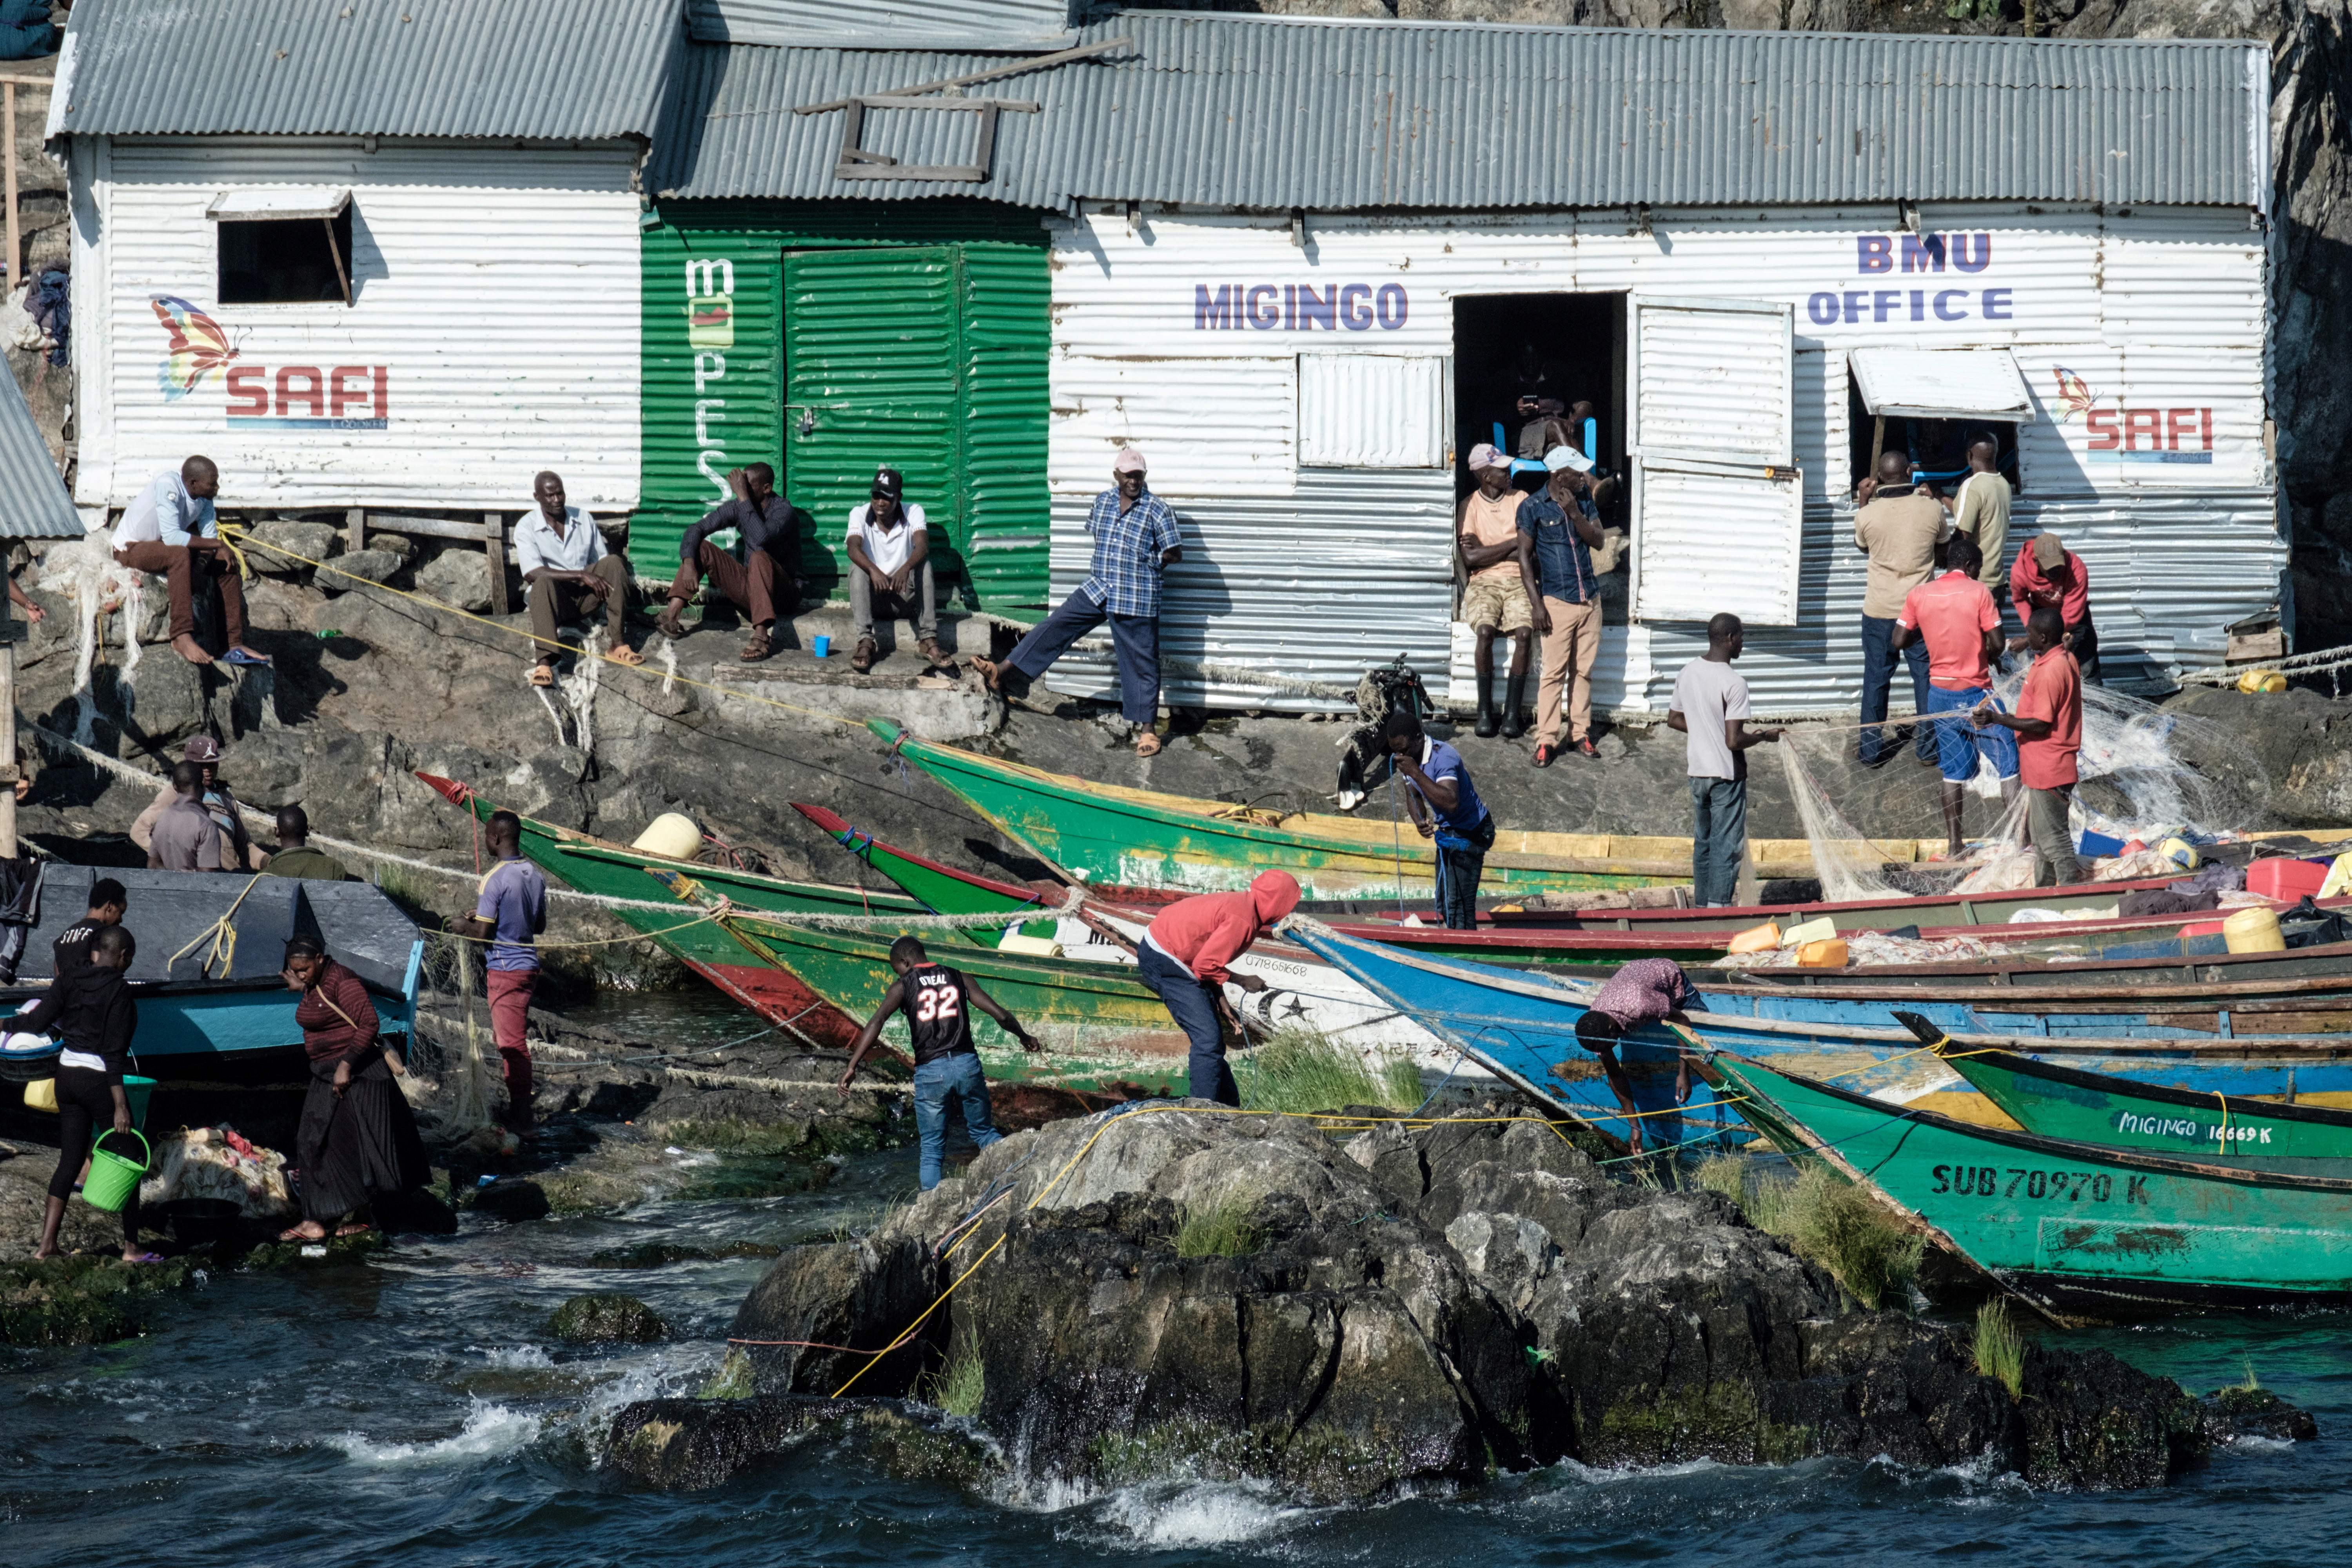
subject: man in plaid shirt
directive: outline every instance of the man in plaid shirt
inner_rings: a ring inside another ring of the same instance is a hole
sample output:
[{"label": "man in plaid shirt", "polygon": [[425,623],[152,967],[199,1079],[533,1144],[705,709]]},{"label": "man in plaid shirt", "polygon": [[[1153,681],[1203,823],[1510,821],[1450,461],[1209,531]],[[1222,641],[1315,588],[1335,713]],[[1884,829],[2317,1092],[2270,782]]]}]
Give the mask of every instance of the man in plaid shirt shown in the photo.
[{"label": "man in plaid shirt", "polygon": [[1090,574],[1047,618],[1026,635],[1002,663],[976,658],[971,662],[993,689],[1019,698],[1081,637],[1108,621],[1116,656],[1123,715],[1139,731],[1137,756],[1155,756],[1163,744],[1153,729],[1159,705],[1158,627],[1163,567],[1181,560],[1181,538],[1174,514],[1146,485],[1146,464],[1140,452],[1131,447],[1121,449],[1114,463],[1115,488],[1097,495],[1086,526],[1096,541]]}]

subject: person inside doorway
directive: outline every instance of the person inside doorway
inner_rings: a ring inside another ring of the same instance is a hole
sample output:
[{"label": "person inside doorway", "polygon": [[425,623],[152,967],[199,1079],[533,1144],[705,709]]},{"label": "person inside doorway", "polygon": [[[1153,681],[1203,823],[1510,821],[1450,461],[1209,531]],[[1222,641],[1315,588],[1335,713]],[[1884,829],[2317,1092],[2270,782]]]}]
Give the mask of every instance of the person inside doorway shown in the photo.
[{"label": "person inside doorway", "polygon": [[1601,626],[1601,586],[1591,552],[1604,542],[1591,489],[1591,461],[1576,448],[1562,444],[1544,455],[1549,479],[1545,489],[1525,499],[1517,513],[1522,575],[1530,596],[1535,632],[1543,641],[1538,706],[1538,741],[1532,765],[1549,767],[1561,740],[1563,705],[1567,710],[1570,744],[1588,759],[1598,755],[1591,736],[1591,676],[1599,649]]},{"label": "person inside doorway", "polygon": [[[1530,596],[1519,559],[1518,512],[1527,497],[1511,486],[1510,459],[1492,445],[1481,443],[1470,454],[1469,468],[1477,488],[1463,498],[1457,510],[1457,542],[1467,578],[1462,600],[1462,617],[1475,636],[1475,675],[1478,709],[1475,733],[1482,738],[1502,733],[1515,739],[1526,731],[1522,710],[1534,624]],[[1498,633],[1511,637],[1512,651],[1505,701],[1498,715],[1493,694],[1493,644]]]},{"label": "person inside doorway", "polygon": [[922,506],[903,501],[904,477],[887,466],[877,470],[866,503],[850,510],[845,547],[851,564],[849,583],[856,642],[851,661],[853,670],[865,674],[878,658],[876,617],[908,620],[918,635],[918,649],[930,668],[952,673],[957,667],[938,644],[933,572],[929,562],[926,514]]},{"label": "person inside doorway", "polygon": [[110,549],[118,565],[165,577],[169,598],[169,635],[173,650],[189,663],[202,666],[215,662],[195,639],[194,605],[198,589],[217,593],[227,647],[223,659],[233,666],[267,666],[268,658],[246,646],[246,609],[237,563],[219,538],[215,504],[219,485],[218,468],[210,458],[197,454],[187,458],[178,472],[160,474],[128,506],[111,535]]},{"label": "person inside doorway", "polygon": [[1116,654],[1123,717],[1137,731],[1136,753],[1139,759],[1157,755],[1163,743],[1154,730],[1160,696],[1159,638],[1163,569],[1181,560],[1181,538],[1173,511],[1148,489],[1145,457],[1133,447],[1122,448],[1114,461],[1114,488],[1096,496],[1085,526],[1095,541],[1090,575],[1042,623],[1026,634],[1002,663],[975,656],[971,663],[990,687],[1017,699],[1084,635],[1108,621]]},{"label": "person inside doorway", "polygon": [[[752,631],[739,657],[744,663],[766,659],[773,650],[773,627],[780,613],[788,614],[800,603],[798,513],[774,489],[773,468],[766,463],[756,463],[730,471],[727,481],[734,495],[689,528],[679,547],[680,564],[667,592],[667,605],[656,618],[656,627],[674,641],[685,636],[679,615],[707,574],[713,591],[750,616]],[[712,542],[712,536],[729,528],[738,531],[740,555]]]},{"label": "person inside doorway", "polygon": [[[1900,749],[1900,740],[1883,745],[1879,726],[1886,715],[1897,652],[1893,633],[1906,596],[1933,573],[1937,548],[1951,528],[1940,503],[1923,487],[1913,487],[1908,453],[1891,449],[1882,453],[1876,475],[1858,485],[1853,542],[1869,558],[1861,619],[1864,660],[1859,759],[1865,767],[1879,767]],[[1925,714],[1927,702],[1928,662],[1925,647],[1915,643],[1899,653],[1912,678],[1916,712]],[[1922,764],[1934,765],[1937,760],[1927,724],[1916,725],[1916,752]]]},{"label": "person inside doorway", "polygon": [[537,645],[537,658],[529,679],[531,685],[543,688],[554,685],[553,661],[561,647],[560,628],[600,604],[604,607],[609,644],[603,657],[617,665],[638,666],[646,661],[626,640],[626,619],[634,587],[633,572],[625,556],[609,552],[594,521],[583,510],[568,507],[563,481],[553,471],[541,471],[534,478],[534,507],[517,523],[514,536],[518,562],[528,588],[531,631]]},{"label": "person inside doorway", "polygon": [[1981,563],[1974,539],[1958,534],[1947,544],[1947,571],[1906,595],[1895,631],[1894,647],[1899,650],[1924,641],[1929,657],[1930,682],[1919,721],[1934,732],[1942,779],[1942,810],[1948,832],[1948,857],[1961,855],[1964,790],[1986,762],[1991,764],[2005,801],[2013,800],[2019,788],[2017,743],[2006,730],[1971,727],[1959,717],[1992,700],[1990,670],[2001,647],[2000,614],[1978,575]]}]

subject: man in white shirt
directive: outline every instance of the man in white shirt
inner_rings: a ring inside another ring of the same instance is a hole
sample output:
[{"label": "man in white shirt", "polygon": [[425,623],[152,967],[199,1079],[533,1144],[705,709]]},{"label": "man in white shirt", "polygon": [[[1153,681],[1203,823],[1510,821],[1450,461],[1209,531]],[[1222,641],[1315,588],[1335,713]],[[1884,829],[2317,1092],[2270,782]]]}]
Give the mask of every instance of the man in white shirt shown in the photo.
[{"label": "man in white shirt", "polygon": [[533,481],[537,506],[517,521],[514,536],[518,563],[529,589],[529,609],[539,657],[529,679],[533,686],[547,687],[554,683],[553,660],[562,648],[558,629],[601,602],[606,610],[609,645],[604,658],[624,666],[641,666],[646,660],[626,641],[626,618],[633,589],[633,574],[626,557],[607,552],[594,521],[583,510],[568,507],[562,480],[551,471],[541,471]]},{"label": "man in white shirt", "polygon": [[170,609],[169,632],[172,648],[191,664],[208,665],[215,659],[194,638],[194,594],[199,582],[218,588],[227,647],[224,661],[235,666],[267,666],[268,658],[245,646],[246,624],[241,583],[234,560],[221,548],[215,505],[219,481],[216,465],[201,455],[188,457],[179,472],[158,475],[127,508],[113,531],[110,549],[118,564],[166,578]]},{"label": "man in white shirt", "polygon": [[909,620],[918,634],[919,651],[931,667],[952,671],[956,668],[936,641],[936,613],[924,508],[903,503],[903,479],[898,470],[883,468],[877,470],[867,504],[850,510],[845,543],[850,564],[849,584],[856,642],[851,667],[859,674],[870,669],[879,654],[874,626],[877,613],[886,618]]},{"label": "man in white shirt", "polygon": [[1780,740],[1780,730],[1746,731],[1750,710],[1747,683],[1730,668],[1744,647],[1744,626],[1738,616],[1720,613],[1708,621],[1708,653],[1685,666],[1678,675],[1668,718],[1669,727],[1687,734],[1687,770],[1694,813],[1694,901],[1701,907],[1724,907],[1731,904],[1745,848],[1748,770],[1744,752],[1750,747]]}]

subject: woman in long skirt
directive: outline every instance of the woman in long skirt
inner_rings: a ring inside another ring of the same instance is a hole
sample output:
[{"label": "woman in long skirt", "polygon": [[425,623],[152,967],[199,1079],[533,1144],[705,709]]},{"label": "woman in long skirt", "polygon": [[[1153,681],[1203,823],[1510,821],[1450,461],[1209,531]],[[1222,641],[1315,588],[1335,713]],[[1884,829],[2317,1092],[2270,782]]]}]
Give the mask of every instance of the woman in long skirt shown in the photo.
[{"label": "woman in long skirt", "polygon": [[317,938],[299,934],[287,943],[284,973],[289,988],[303,994],[295,1018],[303,1030],[311,1079],[296,1141],[303,1222],[280,1234],[284,1240],[323,1240],[329,1234],[353,1235],[371,1228],[354,1214],[377,1200],[426,1186],[431,1177],[422,1142],[378,1037],[378,1016],[363,984],[351,970],[328,957]]}]

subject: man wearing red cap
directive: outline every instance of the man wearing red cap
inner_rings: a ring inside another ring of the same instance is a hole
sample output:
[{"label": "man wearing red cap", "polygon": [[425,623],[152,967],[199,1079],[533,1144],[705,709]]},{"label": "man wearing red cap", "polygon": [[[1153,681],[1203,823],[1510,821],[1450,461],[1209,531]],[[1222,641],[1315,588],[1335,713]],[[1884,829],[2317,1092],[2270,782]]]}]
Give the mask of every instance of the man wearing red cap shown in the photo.
[{"label": "man wearing red cap", "polygon": [[1097,494],[1085,524],[1095,542],[1090,574],[1046,619],[1025,635],[1003,662],[976,657],[971,661],[991,688],[1017,699],[1083,636],[1108,621],[1115,649],[1123,716],[1138,731],[1136,755],[1144,759],[1159,753],[1163,744],[1154,731],[1160,694],[1158,646],[1162,569],[1181,560],[1181,536],[1173,511],[1147,488],[1144,456],[1131,446],[1119,451],[1114,464],[1115,489]]},{"label": "man wearing red cap", "polygon": [[1156,917],[1137,949],[1140,978],[1160,996],[1190,1043],[1190,1092],[1192,1097],[1238,1107],[1238,1089],[1227,1061],[1222,1024],[1231,1022],[1237,1037],[1241,1027],[1223,996],[1222,986],[1229,982],[1252,994],[1265,988],[1258,975],[1233,975],[1227,966],[1251,946],[1265,929],[1293,911],[1301,892],[1295,879],[1284,871],[1260,872],[1246,891],[1200,895],[1176,902]]}]

